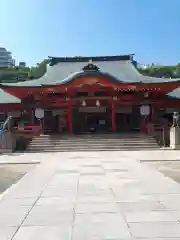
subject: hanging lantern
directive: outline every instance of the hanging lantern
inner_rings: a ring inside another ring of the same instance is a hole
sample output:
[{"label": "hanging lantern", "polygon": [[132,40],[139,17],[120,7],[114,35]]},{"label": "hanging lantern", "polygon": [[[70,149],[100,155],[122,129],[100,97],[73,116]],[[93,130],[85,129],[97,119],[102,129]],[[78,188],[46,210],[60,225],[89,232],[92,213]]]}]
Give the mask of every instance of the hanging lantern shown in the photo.
[{"label": "hanging lantern", "polygon": [[145,92],[144,95],[145,98],[149,97],[149,93],[147,92]]},{"label": "hanging lantern", "polygon": [[113,100],[118,100],[118,97],[117,96],[113,96]]},{"label": "hanging lantern", "polygon": [[96,102],[96,106],[99,107],[100,107],[100,101],[98,99]]},{"label": "hanging lantern", "polygon": [[83,100],[81,105],[84,106],[86,106],[86,102],[87,101]]},{"label": "hanging lantern", "polygon": [[140,115],[142,116],[146,116],[150,115],[150,110],[151,112],[150,107],[149,105],[142,105],[140,108]]}]

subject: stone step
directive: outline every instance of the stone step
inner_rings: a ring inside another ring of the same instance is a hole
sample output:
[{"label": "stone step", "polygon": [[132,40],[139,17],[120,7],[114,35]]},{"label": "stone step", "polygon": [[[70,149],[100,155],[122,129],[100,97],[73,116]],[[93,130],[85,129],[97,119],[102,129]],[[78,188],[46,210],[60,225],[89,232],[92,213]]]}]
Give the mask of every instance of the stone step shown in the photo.
[{"label": "stone step", "polygon": [[88,148],[86,149],[93,148],[106,148],[104,149],[108,148],[111,149],[128,148],[139,148],[156,147],[156,146],[159,147],[156,144],[152,145],[151,145],[145,144],[147,145],[137,146],[128,145],[114,146],[106,146],[102,145],[96,146],[97,145],[87,146],[83,145],[81,146],[73,146],[69,145],[67,146],[55,145],[43,146],[45,145],[37,146],[29,146],[28,149],[32,149],[35,148],[39,149],[50,148],[62,149],[62,148],[66,149],[64,148],[70,149],[68,148],[80,149],[84,148],[84,149]]},{"label": "stone step", "polygon": [[[31,153],[48,152],[89,152],[104,151],[104,152],[109,151],[139,151],[140,149],[138,148],[128,148],[112,149],[100,149],[102,148],[95,149],[91,148],[93,149],[40,149],[42,150],[36,149],[38,150],[34,149],[29,149],[28,152]],[[144,148],[140,150],[143,151],[147,151],[160,149],[158,147],[156,148],[152,148],[146,147],[148,148]]]},{"label": "stone step", "polygon": [[156,150],[160,148],[156,147],[158,148],[153,147],[151,148],[149,147],[145,147],[147,148],[138,149],[140,148],[123,148],[115,149],[99,148],[94,148],[88,149],[90,148],[83,149],[79,149],[75,148],[77,149],[72,148],[68,149],[52,149],[54,148],[49,149],[45,148],[46,149],[28,149],[27,152],[37,152],[35,153],[42,152],[81,152],[79,151],[85,152],[102,151],[137,151],[142,150],[140,151],[151,150]]},{"label": "stone step", "polygon": [[51,141],[55,142],[56,141],[71,142],[80,141],[78,142],[87,141],[97,141],[95,142],[102,141],[106,141],[110,142],[117,141],[135,141],[133,142],[140,141],[148,140],[150,141],[155,139],[153,138],[147,138],[135,139],[131,138],[127,139],[120,139],[122,138],[116,139],[96,139],[92,138],[86,139],[46,139],[40,138],[42,139],[35,139],[32,141],[43,141],[41,140],[46,141]]},{"label": "stone step", "polygon": [[83,151],[122,151],[137,150],[158,149],[159,147],[153,137],[147,136],[143,134],[118,134],[120,135],[114,134],[102,134],[98,135],[89,134],[85,135],[71,135],[67,136],[57,135],[43,135],[39,137],[34,138],[29,145],[27,149],[28,152],[66,152],[70,151],[74,152]]},{"label": "stone step", "polygon": [[70,138],[64,137],[47,137],[41,136],[39,137],[40,136],[33,138],[35,139],[45,139],[49,140],[47,139],[56,140],[77,140],[75,139],[79,140],[94,139],[96,140],[101,139],[113,140],[122,139],[136,139],[134,140],[143,139],[149,139],[153,138],[148,136],[146,137],[136,137],[132,136],[126,137],[128,136],[124,137],[123,136],[115,137],[109,137],[109,138],[105,136],[99,137],[93,137],[93,136],[82,138],[84,137],[79,138],[81,137],[77,138],[79,137],[68,137]]},{"label": "stone step", "polygon": [[31,141],[31,143],[40,144],[42,143],[47,144],[51,143],[52,144],[85,144],[83,143],[92,144],[96,144],[100,143],[105,144],[121,144],[125,143],[126,145],[126,143],[135,144],[152,143],[156,142],[156,140],[154,139],[150,140],[144,139],[146,140],[139,141],[135,141],[131,140],[127,141],[119,140],[121,141],[104,141],[106,140],[100,141],[102,140],[96,141],[91,140],[77,141],[43,141],[45,140],[37,141]]},{"label": "stone step", "polygon": [[50,144],[54,145],[57,144],[62,145],[60,144],[66,145],[66,144],[70,145],[77,144],[90,144],[88,145],[95,144],[99,144],[99,143],[111,145],[113,144],[114,146],[114,144],[118,145],[125,144],[141,144],[148,143],[146,144],[156,143],[156,141],[155,140],[151,141],[143,140],[145,141],[113,141],[115,142],[103,141],[76,141],[72,142],[70,140],[69,142],[67,141],[63,142],[65,141],[41,141],[35,142],[33,140],[30,144],[32,143],[37,145],[40,144]]},{"label": "stone step", "polygon": [[70,143],[72,144],[68,143],[45,143],[47,144],[43,143],[37,143],[39,144],[32,143],[28,145],[33,147],[38,146],[60,146],[64,147],[69,146],[75,146],[73,147],[84,146],[88,147],[95,146],[104,146],[108,147],[113,146],[117,147],[120,146],[136,146],[153,145],[157,145],[157,143],[155,142],[150,142],[134,143],[130,143],[132,142],[126,143],[114,143],[108,144],[110,143],[104,143],[101,142],[97,143]]},{"label": "stone step", "polygon": [[60,139],[54,140],[56,139],[45,139],[41,138],[43,139],[33,139],[33,142],[37,142],[35,143],[42,142],[47,142],[45,143],[52,142],[61,142],[59,143],[63,142],[66,143],[66,142],[70,143],[79,142],[99,142],[99,141],[103,142],[107,142],[111,143],[118,142],[145,142],[143,141],[150,142],[154,141],[156,140],[152,138],[148,139],[110,139],[112,140],[108,139],[81,139],[82,140],[76,139],[72,139],[74,140],[70,139],[68,140]]},{"label": "stone step", "polygon": [[101,139],[113,140],[124,139],[126,140],[131,139],[136,139],[134,140],[143,139],[151,139],[153,138],[148,136],[146,137],[142,136],[138,137],[133,136],[123,137],[124,136],[110,137],[105,136],[97,137],[92,136],[86,137],[71,137],[71,135],[68,139],[68,137],[50,137],[40,136],[42,137],[37,137],[34,139],[45,139],[50,140],[48,139],[53,140],[77,140],[75,139],[79,140],[94,139],[96,140]]},{"label": "stone step", "polygon": [[78,147],[81,146],[107,146],[105,147],[112,146],[138,146],[151,145],[155,145],[158,143],[154,142],[150,142],[152,143],[146,142],[140,144],[136,143],[123,143],[119,144],[121,143],[114,144],[116,143],[112,144],[105,143],[99,142],[101,143],[90,143],[92,144],[85,143],[79,144],[81,143],[76,143],[72,144],[68,143],[64,144],[54,143],[55,144],[49,143],[48,144],[42,143],[36,144],[32,143],[28,145],[30,146],[34,146],[32,147],[37,146],[65,146],[63,147],[70,146]]}]

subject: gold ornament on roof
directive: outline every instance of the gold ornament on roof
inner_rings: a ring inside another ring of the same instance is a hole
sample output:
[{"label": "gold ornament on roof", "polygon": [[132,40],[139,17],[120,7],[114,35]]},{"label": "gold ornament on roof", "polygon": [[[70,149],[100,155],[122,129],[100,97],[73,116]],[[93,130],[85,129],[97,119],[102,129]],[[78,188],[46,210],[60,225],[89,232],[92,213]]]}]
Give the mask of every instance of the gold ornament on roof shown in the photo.
[{"label": "gold ornament on roof", "polygon": [[83,71],[87,71],[91,70],[95,71],[99,71],[99,68],[94,64],[93,64],[92,60],[89,60],[87,65],[83,67]]}]

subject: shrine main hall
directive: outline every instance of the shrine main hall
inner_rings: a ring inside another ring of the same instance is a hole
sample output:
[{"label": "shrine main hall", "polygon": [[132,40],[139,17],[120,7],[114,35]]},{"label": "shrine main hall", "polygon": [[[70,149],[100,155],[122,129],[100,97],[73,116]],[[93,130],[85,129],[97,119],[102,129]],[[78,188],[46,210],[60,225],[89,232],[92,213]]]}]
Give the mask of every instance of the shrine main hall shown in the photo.
[{"label": "shrine main hall", "polygon": [[23,121],[24,126],[31,126],[41,124],[44,132],[49,134],[58,133],[74,133],[97,132],[111,132],[146,131],[149,122],[158,122],[162,116],[167,116],[180,107],[180,93],[179,89],[180,83],[180,79],[157,78],[146,76],[140,74],[133,59],[133,55],[125,55],[121,56],[78,57],[50,57],[46,72],[42,78],[14,83],[5,83],[0,85],[0,119],[2,123],[9,115],[15,118],[19,121]]}]

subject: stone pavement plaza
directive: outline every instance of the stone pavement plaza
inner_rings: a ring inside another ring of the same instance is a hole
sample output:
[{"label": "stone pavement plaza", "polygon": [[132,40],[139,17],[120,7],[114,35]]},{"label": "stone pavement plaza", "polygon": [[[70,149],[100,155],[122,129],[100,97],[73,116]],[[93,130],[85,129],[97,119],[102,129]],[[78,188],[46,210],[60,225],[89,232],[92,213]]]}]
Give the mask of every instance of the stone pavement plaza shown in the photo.
[{"label": "stone pavement plaza", "polygon": [[180,151],[161,151],[139,152],[114,152],[58,153],[27,154],[11,156],[1,156],[0,161],[20,162],[27,161],[40,161],[42,162],[29,172],[16,184],[9,189],[1,196],[0,205],[0,240],[101,240],[171,240],[180,239],[180,185],[149,166],[140,162],[140,160],[174,160],[180,158]]}]

